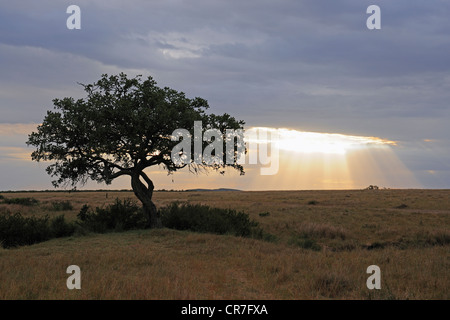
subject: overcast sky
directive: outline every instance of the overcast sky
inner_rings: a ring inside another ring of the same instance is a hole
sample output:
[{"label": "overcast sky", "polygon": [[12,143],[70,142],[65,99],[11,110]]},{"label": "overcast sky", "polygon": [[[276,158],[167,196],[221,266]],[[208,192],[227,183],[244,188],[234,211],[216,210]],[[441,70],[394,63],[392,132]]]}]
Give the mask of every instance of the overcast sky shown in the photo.
[{"label": "overcast sky", "polygon": [[[81,98],[84,94],[77,82],[92,83],[104,73],[152,76],[160,86],[169,86],[192,97],[199,96],[207,99],[214,113],[228,113],[246,121],[246,126],[283,127],[302,131],[323,132],[379,137],[398,142],[392,151],[422,186],[428,188],[450,188],[450,0],[415,1],[411,0],[344,0],[334,1],[312,0],[196,0],[64,1],[34,0],[0,1],[0,190],[31,189],[36,188],[51,189],[51,178],[46,176],[44,163],[37,164],[23,160],[27,135],[34,124],[42,122],[47,110],[53,109],[51,99],[69,96]],[[366,8],[373,3],[381,7],[381,30],[368,30]],[[67,7],[74,4],[81,8],[81,30],[71,30],[66,28]]]}]

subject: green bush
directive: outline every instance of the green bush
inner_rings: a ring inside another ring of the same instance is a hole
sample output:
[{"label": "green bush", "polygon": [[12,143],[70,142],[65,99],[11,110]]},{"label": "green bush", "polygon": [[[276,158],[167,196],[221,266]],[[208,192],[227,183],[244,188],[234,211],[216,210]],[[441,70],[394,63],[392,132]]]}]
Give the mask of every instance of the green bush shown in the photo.
[{"label": "green bush", "polygon": [[64,215],[61,215],[54,218],[50,221],[50,228],[52,236],[57,238],[70,236],[74,234],[76,228],[74,224],[66,222]]},{"label": "green bush", "polygon": [[[52,238],[70,236],[75,233],[120,231],[146,228],[147,220],[142,208],[130,199],[121,200],[117,198],[114,203],[104,208],[96,208],[92,211],[88,205],[84,205],[78,214],[76,223],[68,223],[63,214],[50,220],[48,216],[40,217],[24,217],[19,213],[13,215],[6,213],[0,215],[0,242],[4,249],[24,245],[29,245],[48,240]],[[213,208],[208,206],[173,203],[171,205],[161,208],[159,212],[164,226],[173,229],[220,234],[227,234],[245,237],[250,237],[267,241],[275,241],[275,236],[266,233],[259,227],[257,222],[251,220],[246,213],[228,209]]]},{"label": "green bush", "polygon": [[133,201],[129,199],[122,200],[116,198],[115,202],[105,208],[96,207],[95,211],[89,209],[89,206],[84,205],[77,216],[81,220],[77,223],[82,227],[93,232],[102,233],[110,231],[119,231],[137,229],[142,229],[146,227],[147,220],[143,212],[142,208]]},{"label": "green bush", "polygon": [[37,199],[28,197],[26,198],[4,198],[4,203],[7,204],[15,204],[27,206],[33,206],[38,204],[39,202]]},{"label": "green bush", "polygon": [[6,248],[14,247],[22,245],[29,245],[38,242],[44,241],[50,238],[50,229],[48,223],[48,217],[40,218],[30,217],[32,218],[25,218],[19,213],[12,215],[4,215],[0,216],[0,241],[3,247]]},{"label": "green bush", "polygon": [[81,221],[86,221],[88,219],[89,211],[89,206],[86,204],[84,204],[77,216]]},{"label": "green bush", "polygon": [[57,217],[50,220],[48,216],[38,218],[36,217],[24,217],[19,213],[12,215],[6,214],[0,215],[0,242],[3,248],[9,248],[25,245],[29,245],[48,240],[55,237],[69,236],[72,235],[75,229],[74,225],[70,224],[65,221],[64,216]]},{"label": "green bush", "polygon": [[160,209],[160,213],[163,225],[166,227],[181,230],[187,230],[199,232],[219,234],[229,234],[237,236],[248,237],[254,233],[254,229],[258,226],[257,222],[251,220],[247,214],[229,209],[213,208],[208,206],[196,204],[180,204],[176,202]]},{"label": "green bush", "polygon": [[73,207],[69,200],[65,200],[67,201],[52,201],[51,203],[51,207],[50,207],[52,211],[68,211],[73,210]]}]

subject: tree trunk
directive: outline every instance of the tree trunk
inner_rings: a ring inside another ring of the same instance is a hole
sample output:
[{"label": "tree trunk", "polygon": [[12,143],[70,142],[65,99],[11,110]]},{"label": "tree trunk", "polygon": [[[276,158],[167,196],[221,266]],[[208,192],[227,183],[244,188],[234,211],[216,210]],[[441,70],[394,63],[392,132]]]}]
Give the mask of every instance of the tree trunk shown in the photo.
[{"label": "tree trunk", "polygon": [[[131,182],[134,193],[138,199],[142,202],[143,206],[144,213],[147,218],[147,227],[152,228],[162,228],[162,223],[159,214],[156,207],[152,201],[154,186],[151,180],[147,176],[144,172],[135,172],[131,177]],[[148,185],[148,188],[140,179],[142,176]]]}]

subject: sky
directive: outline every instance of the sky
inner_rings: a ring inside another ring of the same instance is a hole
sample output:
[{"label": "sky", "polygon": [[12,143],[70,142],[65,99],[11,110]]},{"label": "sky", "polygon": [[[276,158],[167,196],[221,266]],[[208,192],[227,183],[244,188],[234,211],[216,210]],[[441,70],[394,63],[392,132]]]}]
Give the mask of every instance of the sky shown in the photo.
[{"label": "sky", "polygon": [[[414,1],[410,0],[344,0],[334,1],[312,0],[150,0],[7,1],[0,0],[0,190],[52,190],[51,178],[45,172],[48,163],[31,161],[32,148],[26,146],[27,137],[53,108],[52,99],[65,97],[84,98],[81,83],[94,83],[103,73],[152,76],[161,87],[168,86],[193,98],[199,96],[208,100],[212,113],[228,113],[246,122],[246,130],[257,128],[281,129],[292,146],[280,150],[277,173],[269,175],[261,175],[261,165],[247,164],[244,177],[236,173],[196,175],[181,171],[169,176],[158,167],[149,171],[157,189],[215,188],[221,187],[247,190],[338,189],[361,188],[372,185],[389,188],[450,188],[450,2],[445,0]],[[381,8],[381,29],[369,30],[365,22],[372,15],[365,12],[371,4]],[[71,14],[65,11],[71,5],[80,6],[80,29],[68,29],[66,23]],[[393,142],[380,145],[370,141],[346,148],[342,136],[349,142],[354,137],[370,137]],[[131,188],[126,176],[109,186],[89,182],[84,188]],[[330,145],[340,146],[340,152],[331,151]],[[314,140],[307,133],[318,134],[320,138]]]}]

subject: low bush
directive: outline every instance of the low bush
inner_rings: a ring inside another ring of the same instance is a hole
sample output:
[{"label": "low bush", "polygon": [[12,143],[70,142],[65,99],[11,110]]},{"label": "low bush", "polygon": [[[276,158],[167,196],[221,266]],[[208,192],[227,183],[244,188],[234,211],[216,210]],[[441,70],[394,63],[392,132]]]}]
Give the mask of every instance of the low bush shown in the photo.
[{"label": "low bush", "polygon": [[23,245],[29,245],[38,242],[44,241],[50,238],[50,230],[48,222],[48,217],[40,218],[31,217],[29,218],[24,217],[19,213],[12,215],[4,215],[0,216],[0,240],[2,247],[7,248]]},{"label": "low bush", "polygon": [[230,209],[215,208],[204,205],[196,204],[180,204],[176,202],[160,209],[160,213],[163,225],[166,227],[181,230],[188,230],[198,232],[220,234],[228,234],[245,237],[249,237],[253,234],[263,237],[265,236],[260,230],[258,233],[258,223],[249,219],[248,214]]},{"label": "low bush", "polygon": [[65,200],[67,201],[52,201],[51,204],[50,209],[53,211],[68,211],[73,210],[73,207],[69,200]]},{"label": "low bush", "polygon": [[4,198],[3,200],[5,204],[15,204],[27,206],[33,206],[38,204],[39,202],[37,199],[28,197],[26,198]]},{"label": "low bush", "polygon": [[100,233],[111,231],[120,231],[136,229],[141,229],[146,228],[147,220],[143,212],[142,208],[130,199],[121,200],[116,198],[115,202],[105,208],[98,207],[94,210],[92,210],[86,205],[83,206],[77,216],[81,220],[77,222],[80,226],[90,231]]},{"label": "low bush", "polygon": [[[105,233],[105,232],[143,229],[147,227],[147,219],[142,208],[130,199],[121,200],[117,198],[114,203],[103,208],[96,207],[94,211],[87,205],[83,206],[77,216],[78,220],[73,223],[66,222],[64,214],[51,219],[47,216],[41,217],[23,217],[19,212],[13,215],[8,212],[0,214],[0,244],[5,248],[9,248],[24,245],[29,245],[48,240],[52,238],[70,236],[74,234],[85,234],[89,232]],[[173,203],[168,206],[161,208],[159,212],[164,227],[176,229],[218,234],[228,234],[236,236],[249,237],[274,242],[276,238],[259,227],[258,223],[250,219],[248,214],[229,209],[213,208],[209,206]],[[70,202],[59,202],[55,206],[59,211],[71,207]]]},{"label": "low bush", "polygon": [[73,235],[76,229],[76,227],[74,223],[68,223],[65,219],[64,215],[61,215],[54,218],[50,221],[50,228],[52,237],[56,237],[57,238],[61,237],[65,237]]},{"label": "low bush", "polygon": [[57,217],[50,220],[48,216],[38,218],[36,217],[23,217],[19,212],[13,215],[7,214],[0,215],[0,242],[3,248],[9,248],[24,245],[29,245],[48,240],[52,238],[72,235],[75,229],[74,225],[66,222],[63,216]]}]

